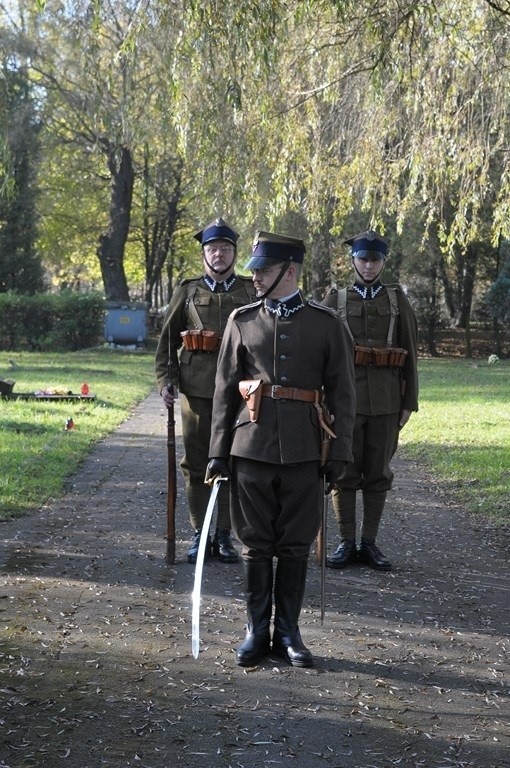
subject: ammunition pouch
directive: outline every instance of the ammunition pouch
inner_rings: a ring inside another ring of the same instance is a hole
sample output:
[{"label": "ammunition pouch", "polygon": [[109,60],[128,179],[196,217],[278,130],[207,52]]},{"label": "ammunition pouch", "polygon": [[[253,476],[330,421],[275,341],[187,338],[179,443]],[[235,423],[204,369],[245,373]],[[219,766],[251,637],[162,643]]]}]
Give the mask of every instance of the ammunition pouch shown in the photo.
[{"label": "ammunition pouch", "polygon": [[371,364],[372,360],[372,348],[355,345],[354,350],[355,355],[354,360],[355,365],[367,366]]},{"label": "ammunition pouch", "polygon": [[362,366],[400,368],[404,366],[408,351],[402,348],[394,347],[373,348],[355,345],[354,349],[355,353],[354,361],[355,365]]},{"label": "ammunition pouch", "polygon": [[402,348],[389,348],[389,360],[388,365],[391,367],[403,367],[405,363],[408,351]]},{"label": "ammunition pouch", "polygon": [[207,330],[198,330],[192,329],[181,332],[182,343],[185,349],[192,351],[212,352],[216,352],[219,350],[221,342],[221,338],[216,332]]},{"label": "ammunition pouch", "polygon": [[250,416],[250,421],[254,423],[257,422],[259,413],[262,396],[263,384],[263,380],[244,380],[239,382],[239,391],[242,397],[246,401]]}]

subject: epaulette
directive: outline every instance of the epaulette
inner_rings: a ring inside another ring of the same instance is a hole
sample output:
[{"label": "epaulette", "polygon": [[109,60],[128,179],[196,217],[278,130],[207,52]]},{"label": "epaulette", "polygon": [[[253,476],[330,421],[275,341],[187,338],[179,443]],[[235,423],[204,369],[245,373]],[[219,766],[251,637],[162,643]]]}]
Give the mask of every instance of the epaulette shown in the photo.
[{"label": "epaulette", "polygon": [[236,273],[236,279],[242,280],[242,281],[251,283],[254,281],[253,280],[252,276],[250,276],[240,275]]},{"label": "epaulette", "polygon": [[260,306],[263,302],[262,299],[242,306],[237,308],[231,313],[234,317],[244,312],[251,310]]},{"label": "epaulette", "polygon": [[310,300],[307,300],[307,304],[312,307],[326,312],[336,318],[336,313],[334,309],[332,308],[319,303],[312,299],[308,299]]},{"label": "epaulette", "polygon": [[194,277],[186,278],[182,278],[182,279],[178,281],[177,286],[183,286],[193,282],[199,282],[202,278],[202,276],[196,276]]}]

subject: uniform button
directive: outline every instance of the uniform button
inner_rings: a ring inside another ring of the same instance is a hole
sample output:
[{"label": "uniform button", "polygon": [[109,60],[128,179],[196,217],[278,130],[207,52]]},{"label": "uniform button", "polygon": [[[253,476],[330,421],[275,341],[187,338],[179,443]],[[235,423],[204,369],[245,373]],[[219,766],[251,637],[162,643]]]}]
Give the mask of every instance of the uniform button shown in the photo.
[{"label": "uniform button", "polygon": [[287,358],[288,357],[284,354],[281,354],[280,357],[281,360],[286,360]]},{"label": "uniform button", "polygon": [[280,380],[282,382],[287,382],[288,380],[289,379],[285,376],[282,376]]},{"label": "uniform button", "polygon": [[285,340],[289,337],[285,334],[283,333],[282,334],[281,333],[279,337],[281,340]]}]

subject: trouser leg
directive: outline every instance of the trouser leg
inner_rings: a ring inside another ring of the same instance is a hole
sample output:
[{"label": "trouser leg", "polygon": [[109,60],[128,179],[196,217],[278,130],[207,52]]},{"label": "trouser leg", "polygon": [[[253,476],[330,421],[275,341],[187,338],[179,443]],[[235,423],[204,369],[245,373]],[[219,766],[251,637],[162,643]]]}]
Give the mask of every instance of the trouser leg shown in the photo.
[{"label": "trouser leg", "polygon": [[270,647],[270,623],[272,610],[273,568],[272,558],[262,560],[244,560],[244,576],[248,623],[247,624],[247,633],[244,641],[236,652],[236,661],[239,666],[253,666],[259,663],[261,659],[269,653]]},{"label": "trouser leg", "polygon": [[[187,554],[188,563],[195,563],[197,558],[201,534],[210,492],[207,486],[190,485],[186,488],[186,492],[191,523],[194,529],[194,533]],[[210,536],[205,551],[205,559],[210,559],[212,552],[211,550],[212,544]]]},{"label": "trouser leg", "polygon": [[298,623],[305,591],[308,558],[292,559],[283,559],[279,558],[276,570],[275,585],[275,617],[272,649],[274,654],[283,658],[295,667],[309,667],[313,665],[312,653],[305,647],[301,638]]},{"label": "trouser leg", "polygon": [[321,515],[320,502],[319,462],[307,462],[295,465],[277,465],[234,457],[232,461],[232,480],[230,484],[232,497],[232,518],[235,534],[243,545],[243,555],[251,560],[277,557],[286,559],[307,558],[320,526]]},{"label": "trouser leg", "polygon": [[[185,452],[181,462],[181,468],[184,478],[190,521],[195,533],[188,554],[188,562],[196,562],[198,545],[210,495],[210,489],[204,483],[205,473],[208,461],[208,448],[210,439],[212,410],[212,400],[207,398],[187,397],[181,394],[181,410],[183,437]],[[211,553],[222,562],[232,563],[238,561],[238,554],[232,544],[230,532],[231,527],[230,518],[229,492],[225,483],[219,489],[218,498],[216,530],[213,541],[206,551],[208,557]]]},{"label": "trouser leg", "polygon": [[210,495],[211,489],[203,483],[200,485],[196,484],[190,485],[186,488],[186,493],[191,525],[196,530],[202,528]]}]

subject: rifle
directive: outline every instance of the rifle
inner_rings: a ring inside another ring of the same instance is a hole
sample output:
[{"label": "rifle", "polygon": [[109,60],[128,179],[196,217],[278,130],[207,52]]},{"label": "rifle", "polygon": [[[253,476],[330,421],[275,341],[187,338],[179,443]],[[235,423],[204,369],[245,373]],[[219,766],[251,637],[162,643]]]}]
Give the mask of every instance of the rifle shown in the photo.
[{"label": "rifle", "polygon": [[[167,410],[167,548],[166,561],[170,564],[175,564],[175,514],[177,490],[176,461],[175,434],[175,426],[174,407],[172,404]],[[168,367],[168,388],[173,396],[174,390],[171,377],[171,364],[169,360]]]}]

